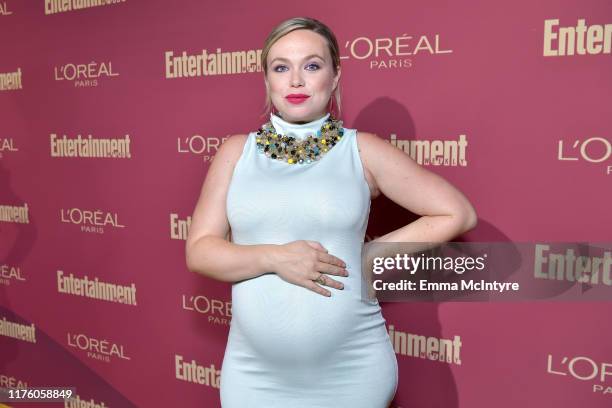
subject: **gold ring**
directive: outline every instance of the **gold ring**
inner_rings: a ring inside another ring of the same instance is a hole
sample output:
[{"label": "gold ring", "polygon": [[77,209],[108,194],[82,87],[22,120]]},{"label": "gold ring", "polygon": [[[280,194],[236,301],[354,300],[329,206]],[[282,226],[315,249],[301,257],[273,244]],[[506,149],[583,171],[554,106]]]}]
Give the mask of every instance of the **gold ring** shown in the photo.
[{"label": "gold ring", "polygon": [[324,285],[325,283],[324,275],[322,274],[314,281],[320,284]]}]

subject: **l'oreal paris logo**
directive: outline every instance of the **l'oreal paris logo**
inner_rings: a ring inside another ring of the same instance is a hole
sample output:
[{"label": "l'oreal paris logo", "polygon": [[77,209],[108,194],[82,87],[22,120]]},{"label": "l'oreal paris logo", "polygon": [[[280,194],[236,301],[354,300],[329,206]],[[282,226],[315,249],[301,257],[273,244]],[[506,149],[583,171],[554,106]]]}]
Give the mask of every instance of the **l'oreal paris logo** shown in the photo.
[{"label": "l'oreal paris logo", "polygon": [[0,16],[5,16],[12,15],[13,13],[13,12],[9,10],[7,5],[5,0],[4,2],[0,2]]},{"label": "l'oreal paris logo", "polygon": [[201,295],[189,295],[182,294],[182,307],[183,309],[207,315],[207,321],[212,324],[229,325],[231,320],[231,302],[224,301],[219,299],[211,298]]},{"label": "l'oreal paris logo", "polygon": [[[612,143],[607,139],[600,137],[592,137],[585,140],[577,139],[570,144],[566,145],[563,140],[558,140],[558,160],[567,161],[577,161],[582,160],[596,164],[608,161],[612,156]],[[612,163],[607,165],[606,172],[607,175],[612,174]]]},{"label": "l'oreal paris logo", "polygon": [[344,45],[345,55],[340,58],[345,59],[367,60],[371,69],[382,69],[411,68],[414,60],[408,57],[423,54],[433,55],[453,53],[453,49],[443,49],[440,38],[440,34],[424,35],[409,35],[405,33],[399,36],[372,38],[365,36],[358,37],[351,40],[347,40]]},{"label": "l'oreal paris logo", "polygon": [[188,153],[196,155],[201,155],[204,161],[207,162],[212,161],[219,148],[229,137],[225,137],[223,138],[210,136],[206,137],[197,134],[182,138],[177,138],[177,148],[179,153]]},{"label": "l'oreal paris logo", "polygon": [[98,339],[82,333],[75,334],[68,332],[67,335],[67,342],[68,346],[84,351],[87,355],[90,358],[102,361],[109,362],[111,358],[115,358],[127,360],[131,360],[131,358],[126,355],[123,345],[112,342],[105,339]]},{"label": "l'oreal paris logo", "polygon": [[598,362],[588,357],[582,356],[556,358],[549,354],[547,361],[547,373],[562,376],[568,376],[581,381],[592,381],[592,392],[599,393],[606,395],[612,395],[612,387],[609,382],[612,378],[612,363]]},{"label": "l'oreal paris logo", "polygon": [[69,63],[54,67],[54,79],[57,81],[74,81],[74,87],[83,87],[98,86],[98,79],[104,77],[116,77],[120,74],[113,70],[112,63],[111,61],[105,62],[99,62],[93,61],[87,64],[77,64]]}]

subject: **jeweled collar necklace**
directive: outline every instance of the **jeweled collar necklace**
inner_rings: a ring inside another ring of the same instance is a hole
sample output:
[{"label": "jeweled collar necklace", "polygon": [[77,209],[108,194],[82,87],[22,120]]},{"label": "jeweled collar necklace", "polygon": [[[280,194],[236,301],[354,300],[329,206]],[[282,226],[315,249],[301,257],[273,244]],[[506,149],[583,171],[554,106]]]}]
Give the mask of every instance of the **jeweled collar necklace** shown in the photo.
[{"label": "jeweled collar necklace", "polygon": [[[334,118],[331,114],[327,114],[321,119],[303,124],[292,124],[284,120],[275,114],[271,114],[271,120],[258,129],[256,140],[258,151],[275,160],[283,161],[289,164],[307,164],[319,160],[332,148],[340,141],[344,133],[343,122]],[[308,130],[309,125],[319,121],[324,118],[328,118],[322,124],[320,129],[315,131],[310,130],[311,134],[306,135],[303,139],[287,135],[279,134],[275,128],[272,122],[275,122]]]}]

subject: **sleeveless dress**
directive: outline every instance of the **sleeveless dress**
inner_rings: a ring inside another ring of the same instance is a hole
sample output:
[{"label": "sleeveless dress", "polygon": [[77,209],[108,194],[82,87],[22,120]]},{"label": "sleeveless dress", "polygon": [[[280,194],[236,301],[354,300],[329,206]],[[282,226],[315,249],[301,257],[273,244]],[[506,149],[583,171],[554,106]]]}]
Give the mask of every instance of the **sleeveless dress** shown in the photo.
[{"label": "sleeveless dress", "polygon": [[[316,240],[332,254],[346,262],[349,277],[326,275],[344,284],[344,290],[321,286],[333,293],[329,298],[300,286],[286,282],[275,273],[268,273],[232,284],[232,316],[228,340],[221,368],[220,395],[222,408],[321,408],[325,407],[368,408],[387,408],[397,390],[398,378],[397,360],[377,300],[362,299],[361,253],[370,209],[370,193],[359,155],[355,129],[345,129],[343,137],[320,159],[307,164],[290,164],[269,158],[256,149],[256,131],[249,134],[240,157],[234,169],[227,196],[226,209],[234,243],[244,245],[267,244],[283,244],[298,240]],[[293,124],[271,113],[271,121],[278,133],[302,139],[316,132],[329,117],[328,112],[324,117],[304,124]]]}]

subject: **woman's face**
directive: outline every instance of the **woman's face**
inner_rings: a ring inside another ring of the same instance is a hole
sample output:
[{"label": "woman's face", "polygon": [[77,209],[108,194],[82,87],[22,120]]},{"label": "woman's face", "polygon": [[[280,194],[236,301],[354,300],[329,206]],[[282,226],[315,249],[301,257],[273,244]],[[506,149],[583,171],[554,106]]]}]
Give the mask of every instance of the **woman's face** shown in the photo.
[{"label": "woman's face", "polygon": [[331,95],[336,87],[340,76],[340,69],[335,76],[333,68],[333,62],[324,37],[319,34],[307,29],[300,29],[291,32],[280,38],[271,48],[267,57],[268,70],[265,82],[272,102],[284,120],[291,122],[306,122],[318,119],[326,113]]}]

